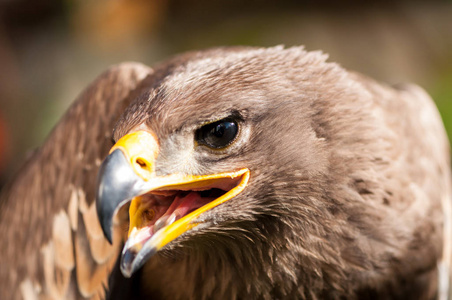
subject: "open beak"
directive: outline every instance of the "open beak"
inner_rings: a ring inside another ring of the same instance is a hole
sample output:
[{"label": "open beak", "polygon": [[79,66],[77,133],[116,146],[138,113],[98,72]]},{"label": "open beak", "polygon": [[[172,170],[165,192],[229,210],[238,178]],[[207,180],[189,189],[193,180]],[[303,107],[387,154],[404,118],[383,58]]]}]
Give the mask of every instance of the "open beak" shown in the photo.
[{"label": "open beak", "polygon": [[159,152],[158,142],[151,133],[144,131],[138,131],[129,134],[120,139],[114,146],[100,168],[98,179],[98,186],[96,207],[101,226],[107,239],[112,243],[112,219],[122,206],[130,202],[129,213],[129,228],[128,239],[123,249],[121,261],[121,270],[124,276],[129,277],[137,270],[154,254],[176,238],[198,225],[196,221],[201,214],[238,195],[247,185],[250,173],[247,168],[230,172],[204,175],[174,174],[162,176],[157,176],[154,171],[154,164]]}]

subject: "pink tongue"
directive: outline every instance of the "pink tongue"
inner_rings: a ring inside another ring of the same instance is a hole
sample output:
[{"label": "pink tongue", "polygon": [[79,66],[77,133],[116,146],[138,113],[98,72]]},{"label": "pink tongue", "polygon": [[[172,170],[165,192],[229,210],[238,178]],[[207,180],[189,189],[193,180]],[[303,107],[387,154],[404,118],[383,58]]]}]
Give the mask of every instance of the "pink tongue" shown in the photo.
[{"label": "pink tongue", "polygon": [[190,212],[204,205],[213,200],[213,198],[201,197],[199,193],[193,191],[182,197],[180,195],[176,196],[173,202],[164,215],[159,219],[162,219],[168,215],[168,220],[172,221],[172,219],[177,220],[184,216]]},{"label": "pink tongue", "polygon": [[148,240],[160,229],[171,224],[191,212],[215,199],[211,197],[201,197],[199,193],[193,191],[183,196],[183,192],[177,195],[168,209],[153,225],[144,227],[137,230],[133,230],[123,249],[121,263],[121,269],[130,271],[135,260],[140,253],[145,254],[141,251]]},{"label": "pink tongue", "polygon": [[157,220],[154,224],[150,226],[146,226],[140,229],[133,235],[133,241],[131,240],[132,245],[140,247],[148,240],[153,236],[155,232],[166,226],[171,224],[177,220],[181,218],[190,212],[195,210],[200,207],[208,203],[214,199],[210,197],[201,197],[199,193],[191,191],[184,196],[180,196],[184,194],[176,196],[172,203],[165,213],[157,219]]}]

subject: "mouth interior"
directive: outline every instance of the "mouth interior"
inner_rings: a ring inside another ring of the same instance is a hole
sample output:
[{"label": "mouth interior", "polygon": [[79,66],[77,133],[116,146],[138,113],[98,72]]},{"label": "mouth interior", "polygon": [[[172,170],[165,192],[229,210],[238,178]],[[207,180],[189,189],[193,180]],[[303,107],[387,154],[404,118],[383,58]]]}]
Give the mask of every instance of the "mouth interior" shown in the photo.
[{"label": "mouth interior", "polygon": [[180,219],[201,207],[211,202],[220,197],[238,185],[240,182],[241,177],[232,178],[228,177],[207,181],[203,183],[198,182],[191,184],[185,184],[178,186],[171,186],[171,189],[160,189],[149,192],[133,199],[129,209],[129,237],[124,250],[137,253],[142,249],[144,245],[156,232]]}]

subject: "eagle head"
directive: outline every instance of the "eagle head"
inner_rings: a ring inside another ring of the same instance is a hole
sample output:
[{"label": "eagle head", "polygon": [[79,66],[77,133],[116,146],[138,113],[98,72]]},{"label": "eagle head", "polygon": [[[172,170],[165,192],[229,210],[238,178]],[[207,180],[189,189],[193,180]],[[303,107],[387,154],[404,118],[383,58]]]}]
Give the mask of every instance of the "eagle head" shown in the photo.
[{"label": "eagle head", "polygon": [[[318,52],[307,52],[300,48],[275,47],[267,49],[214,49],[176,59],[154,70],[155,79],[146,92],[136,98],[124,112],[114,130],[115,143],[99,172],[97,199],[98,216],[106,237],[111,241],[114,216],[122,209],[128,210],[128,231],[120,265],[123,275],[129,277],[143,266],[167,259],[172,266],[179,264],[178,273],[194,271],[210,290],[211,297],[216,289],[210,276],[217,272],[236,295],[257,294],[279,297],[302,296],[334,297],[360,293],[366,287],[377,289],[406,278],[407,274],[433,267],[441,251],[438,245],[440,223],[430,217],[436,215],[435,204],[415,200],[418,190],[405,184],[414,177],[403,165],[411,144],[401,139],[386,100],[391,92],[375,88],[357,75],[347,72],[336,64],[325,62],[326,56]],[[153,270],[156,277],[172,269],[161,264]],[[436,253],[431,260],[420,260],[425,253]]]}]

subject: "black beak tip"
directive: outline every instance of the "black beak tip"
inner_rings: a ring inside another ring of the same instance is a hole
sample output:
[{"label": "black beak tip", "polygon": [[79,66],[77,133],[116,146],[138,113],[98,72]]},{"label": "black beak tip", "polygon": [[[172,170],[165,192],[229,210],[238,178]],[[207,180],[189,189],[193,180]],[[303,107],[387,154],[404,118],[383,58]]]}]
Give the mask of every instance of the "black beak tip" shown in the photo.
[{"label": "black beak tip", "polygon": [[[113,213],[110,213],[111,209],[109,204],[110,202],[106,199],[104,199],[101,179],[101,172],[99,172],[98,185],[97,183],[98,189],[96,197],[96,209],[99,221],[103,232],[105,237],[111,245],[112,243],[112,219]],[[101,169],[102,171],[102,166]]]},{"label": "black beak tip", "polygon": [[111,219],[105,218],[102,217],[102,213],[99,211],[99,207],[97,204],[97,212],[100,224],[105,237],[111,245],[112,243],[112,223]]},{"label": "black beak tip", "polygon": [[107,240],[112,244],[112,219],[118,208],[133,198],[145,192],[145,182],[135,173],[127,159],[125,154],[120,149],[116,149],[106,158],[100,167],[98,175],[96,202],[97,213],[102,230]]},{"label": "black beak tip", "polygon": [[154,256],[157,251],[156,247],[149,247],[149,245],[145,245],[141,250],[137,252],[134,248],[128,248],[126,243],[123,250],[120,263],[120,268],[122,273],[124,277],[129,278],[135,273],[147,262],[150,257]]}]

